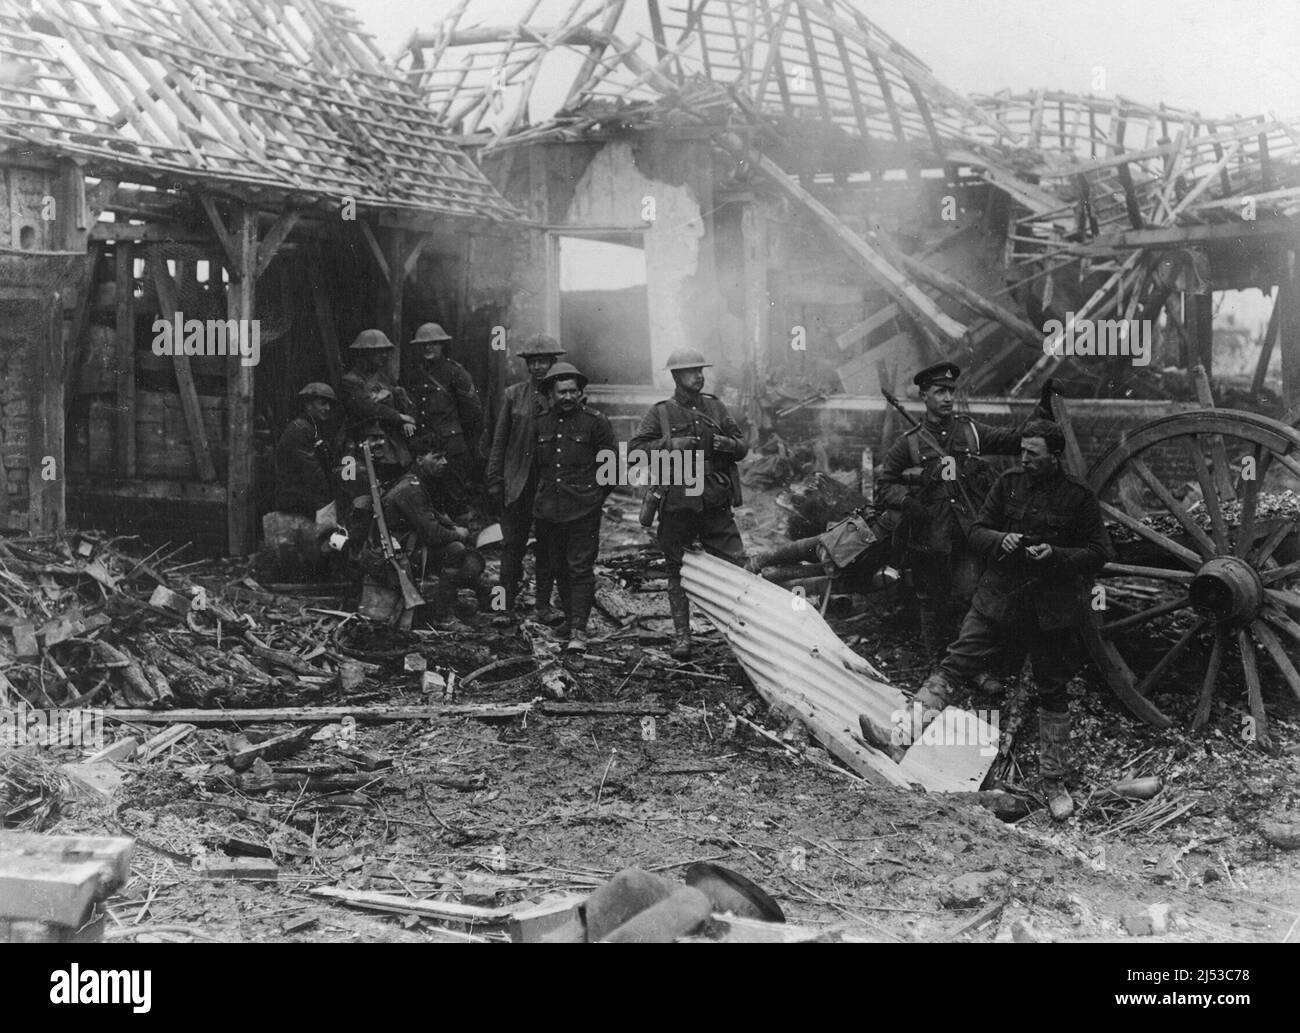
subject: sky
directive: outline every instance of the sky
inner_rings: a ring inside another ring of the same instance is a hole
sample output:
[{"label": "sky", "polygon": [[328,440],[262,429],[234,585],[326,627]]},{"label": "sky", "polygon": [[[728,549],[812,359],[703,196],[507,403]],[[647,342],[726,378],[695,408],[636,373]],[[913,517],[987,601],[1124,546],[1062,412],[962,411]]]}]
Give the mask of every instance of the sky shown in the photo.
[{"label": "sky", "polygon": [[[1135,100],[1190,108],[1215,117],[1274,113],[1282,117],[1300,117],[1300,0],[857,0],[865,14],[930,66],[940,80],[962,93],[1043,88],[1124,95]],[[428,30],[452,7],[451,0],[346,0],[355,10],[386,54],[393,55],[417,29]],[[471,10],[484,13],[461,24],[510,24],[531,0],[477,0]],[[1104,89],[1094,86],[1098,68],[1104,76]],[[629,10],[645,6],[640,0],[629,0]]]}]

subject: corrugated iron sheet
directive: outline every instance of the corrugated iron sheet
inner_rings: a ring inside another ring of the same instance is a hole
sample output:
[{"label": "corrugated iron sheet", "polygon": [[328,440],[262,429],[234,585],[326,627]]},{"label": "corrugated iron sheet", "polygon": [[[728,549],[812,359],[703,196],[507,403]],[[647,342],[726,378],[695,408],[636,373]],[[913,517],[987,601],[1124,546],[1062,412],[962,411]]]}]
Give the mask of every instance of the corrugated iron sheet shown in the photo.
[{"label": "corrugated iron sheet", "polygon": [[[687,552],[683,565],[683,582],[694,604],[719,628],[762,697],[797,713],[825,748],[855,772],[876,783],[904,787],[916,783],[933,792],[976,789],[992,761],[986,744],[996,742],[996,730],[978,724],[982,736],[964,732],[975,716],[950,708],[936,725],[933,741],[922,740],[910,747],[902,765],[860,739],[858,716],[866,713],[877,726],[891,728],[896,714],[909,704],[903,694],[866,660],[848,648],[809,602],[724,560],[699,552]],[[969,746],[954,744],[954,727],[970,739]]]}]

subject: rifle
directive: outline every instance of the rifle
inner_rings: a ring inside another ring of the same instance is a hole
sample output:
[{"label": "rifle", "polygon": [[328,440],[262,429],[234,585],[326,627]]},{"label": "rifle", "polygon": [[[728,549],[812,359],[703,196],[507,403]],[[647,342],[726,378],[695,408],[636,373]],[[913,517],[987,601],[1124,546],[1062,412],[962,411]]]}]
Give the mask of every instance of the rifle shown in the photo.
[{"label": "rifle", "polygon": [[[893,393],[882,387],[881,392],[886,401],[901,414],[910,426],[916,427],[922,438],[944,458],[951,458],[950,454],[926,429],[923,422],[917,421],[903,406]],[[959,518],[964,534],[969,534],[970,526],[980,510],[974,504],[958,474],[953,480],[961,494],[966,507],[966,517],[964,521]]]},{"label": "rifle", "polygon": [[379,530],[382,550],[385,559],[395,571],[405,607],[409,609],[424,605],[425,601],[396,555],[383,512],[382,502],[369,442],[362,442],[362,450],[365,461],[372,503]]}]

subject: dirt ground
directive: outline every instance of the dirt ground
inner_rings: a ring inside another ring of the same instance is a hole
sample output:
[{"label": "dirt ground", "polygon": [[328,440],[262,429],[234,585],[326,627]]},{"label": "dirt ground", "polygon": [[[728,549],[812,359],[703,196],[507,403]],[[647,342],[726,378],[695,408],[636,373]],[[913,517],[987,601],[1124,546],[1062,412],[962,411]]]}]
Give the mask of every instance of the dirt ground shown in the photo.
[{"label": "dirt ground", "polygon": [[[467,929],[421,918],[355,910],[308,894],[320,886],[460,901],[463,882],[491,878],[500,904],[555,892],[585,893],[628,866],[676,876],[692,861],[713,860],[754,880],[779,902],[789,921],[878,941],[1105,940],[1152,934],[1150,907],[1156,904],[1155,940],[1210,942],[1300,940],[1300,854],[1271,847],[1257,831],[1262,819],[1295,814],[1300,783],[1300,719],[1281,685],[1265,684],[1275,746],[1269,752],[1241,737],[1244,700],[1227,694],[1205,732],[1157,731],[1131,718],[1088,671],[1075,682],[1080,811],[1070,822],[1055,826],[1040,808],[1014,824],[942,796],[880,788],[824,766],[829,758],[802,731],[768,712],[715,630],[698,635],[695,663],[682,671],[666,656],[666,604],[653,568],[646,572],[639,529],[610,520],[600,584],[645,617],[624,627],[597,613],[588,657],[565,662],[575,686],[568,699],[628,704],[629,713],[612,716],[546,715],[539,706],[521,718],[491,721],[462,718],[356,726],[354,747],[394,759],[367,787],[343,794],[238,793],[221,757],[234,745],[286,730],[284,724],[199,730],[160,760],[122,765],[129,775],[112,809],[67,802],[49,832],[124,833],[137,839],[132,880],[108,902],[110,940],[438,942]],[[464,674],[493,661],[530,652],[524,637],[480,614],[466,620],[473,634],[434,634],[352,643],[379,667],[359,690],[328,692],[321,702],[429,703],[401,656],[416,649],[432,667]],[[895,588],[858,602],[858,612],[831,622],[845,640],[906,689],[915,689],[924,673],[906,593]],[[195,858],[216,855],[231,837],[270,849],[280,870],[275,882],[214,882],[196,870]],[[457,703],[520,703],[538,695],[535,679],[496,683],[530,668],[501,668],[460,692]],[[1165,789],[1150,803],[1106,799],[1103,789],[1125,775],[1162,777]],[[1004,767],[1010,787],[1033,786],[1032,716]],[[295,765],[339,762],[335,725],[291,759]],[[1192,688],[1157,702],[1185,722],[1196,701]],[[747,717],[785,742],[778,746],[729,716]],[[318,597],[291,603],[327,608],[342,602]],[[1006,708],[1009,701],[975,697],[972,706]],[[663,709],[650,728],[638,708]]]}]

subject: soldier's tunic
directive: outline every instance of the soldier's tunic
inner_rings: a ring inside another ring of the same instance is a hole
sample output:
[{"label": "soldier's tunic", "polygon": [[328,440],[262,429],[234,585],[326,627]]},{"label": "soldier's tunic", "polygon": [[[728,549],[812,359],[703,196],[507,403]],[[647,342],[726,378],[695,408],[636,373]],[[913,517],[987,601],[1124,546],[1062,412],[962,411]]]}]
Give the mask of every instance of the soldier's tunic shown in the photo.
[{"label": "soldier's tunic", "polygon": [[[680,570],[685,549],[697,539],[706,551],[740,565],[745,561],[744,546],[731,509],[742,502],[741,485],[736,463],[747,455],[748,448],[741,429],[719,398],[707,393],[693,394],[678,388],[671,399],[658,402],[648,410],[627,449],[630,462],[638,452],[646,457],[655,449],[666,455],[672,451],[671,438],[698,437],[705,467],[702,493],[688,494],[686,485],[671,485],[666,491],[659,518],[657,540],[665,556],[670,592],[680,587]],[[730,451],[715,449],[713,440],[720,435],[735,443]],[[666,421],[668,436],[663,435]]]},{"label": "soldier's tunic", "polygon": [[[537,483],[534,454],[537,419],[550,410],[549,395],[538,389],[531,377],[506,389],[495,427],[486,472],[486,484],[489,495],[499,495],[502,503],[501,521],[503,544],[500,579],[505,588],[508,602],[512,603],[522,576],[522,565],[533,521],[533,508]],[[548,554],[539,547],[536,558],[537,601],[539,605],[548,605],[555,579]]]},{"label": "soldier's tunic", "polygon": [[474,472],[473,443],[477,443],[482,429],[482,404],[472,379],[464,367],[450,358],[442,357],[412,365],[408,387],[418,414],[418,434],[431,439],[436,449],[444,453],[448,462],[445,480],[448,507],[454,512],[462,511],[469,503]]},{"label": "soldier's tunic", "polygon": [[[922,619],[922,632],[928,650],[936,652],[951,639],[953,606],[961,616],[967,608],[981,571],[980,561],[969,545],[963,525],[969,529],[994,477],[981,455],[1017,455],[1020,447],[1020,428],[993,427],[960,414],[941,420],[926,415],[922,427],[953,459],[948,469],[956,478],[946,478],[944,458],[917,426],[909,429],[888,449],[877,483],[877,501],[898,520],[909,497],[917,500],[925,511],[922,519],[902,520],[903,545],[907,548]],[[909,484],[908,470],[920,470],[919,483]]]},{"label": "soldier's tunic", "polygon": [[[1020,658],[1029,655],[1042,706],[1051,711],[1068,712],[1066,684],[1077,666],[1077,626],[1084,617],[1085,597],[1094,575],[1114,556],[1096,496],[1086,483],[1060,470],[1037,480],[1019,465],[1006,472],[994,485],[971,530],[971,546],[987,563],[958,636],[938,668],[951,681],[988,671],[1002,649]],[[1051,544],[1053,555],[1045,561],[1033,561],[1023,549],[1008,557],[999,549],[1005,534],[1022,533],[1031,544]]]},{"label": "soldier's tunic", "polygon": [[273,506],[276,511],[314,518],[317,512],[334,499],[333,472],[334,460],[323,429],[307,413],[302,413],[289,422],[277,443],[275,453],[275,488]]},{"label": "soldier's tunic", "polygon": [[341,400],[352,422],[377,419],[384,429],[394,460],[404,467],[411,463],[411,455],[405,436],[403,415],[415,416],[410,397],[404,389],[396,385],[386,369],[382,368],[368,373],[353,368],[343,375],[340,385]]},{"label": "soldier's tunic", "polygon": [[603,455],[616,454],[617,441],[608,419],[601,413],[584,405],[568,413],[554,407],[536,418],[534,456],[537,484],[533,508],[539,552],[545,550],[557,581],[562,607],[575,626],[584,629],[594,600],[594,562],[598,551],[603,502],[614,486],[597,483],[597,471]]}]

